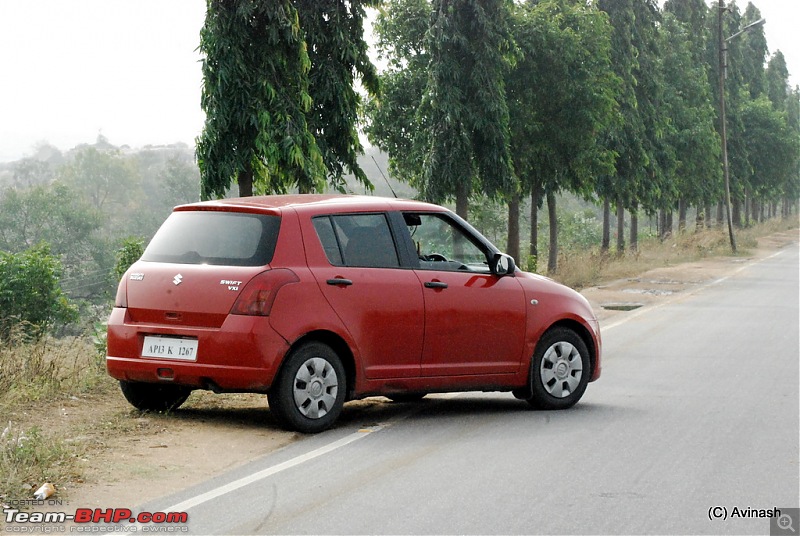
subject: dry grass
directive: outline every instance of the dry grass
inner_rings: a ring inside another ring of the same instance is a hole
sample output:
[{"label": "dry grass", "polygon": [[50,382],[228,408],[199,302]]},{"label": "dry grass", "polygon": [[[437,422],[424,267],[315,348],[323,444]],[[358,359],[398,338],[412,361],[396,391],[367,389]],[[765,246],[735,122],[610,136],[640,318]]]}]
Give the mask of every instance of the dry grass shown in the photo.
[{"label": "dry grass", "polygon": [[90,391],[104,375],[105,369],[104,357],[98,354],[97,350],[87,339],[76,337],[57,339],[47,336],[31,340],[20,330],[13,330],[9,338],[3,341],[0,347],[0,413],[7,409],[7,405],[15,405],[21,402],[34,402],[69,392],[78,393]]},{"label": "dry grass", "polygon": [[0,415],[4,416],[0,424],[0,499],[30,498],[36,485],[45,481],[60,482],[76,479],[76,459],[86,450],[83,444],[62,439],[59,430],[50,430],[38,424],[32,424],[38,408],[47,406],[55,401],[88,392],[97,392],[107,385],[103,361],[98,358],[97,350],[88,339],[74,338],[56,339],[48,337],[31,340],[19,329],[13,329],[9,338],[0,343]]},{"label": "dry grass", "polygon": [[[638,252],[627,251],[621,256],[612,251],[606,254],[601,253],[599,248],[585,251],[571,251],[560,256],[557,273],[552,276],[566,285],[578,289],[594,286],[604,281],[610,281],[633,276],[651,269],[683,263],[716,256],[733,256],[726,228],[713,228],[697,232],[692,231],[677,234],[663,242],[655,238],[646,238],[640,242]],[[736,230],[737,256],[746,257],[758,244],[758,238],[789,230],[799,228],[797,219],[791,220],[773,220],[744,229]]]}]

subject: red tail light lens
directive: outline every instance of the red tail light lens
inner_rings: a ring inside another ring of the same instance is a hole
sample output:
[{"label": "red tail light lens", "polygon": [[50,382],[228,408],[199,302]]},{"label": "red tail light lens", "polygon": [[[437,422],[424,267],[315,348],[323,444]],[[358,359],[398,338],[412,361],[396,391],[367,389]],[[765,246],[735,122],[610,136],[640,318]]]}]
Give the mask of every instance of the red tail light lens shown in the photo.
[{"label": "red tail light lens", "polygon": [[287,269],[276,269],[266,271],[254,277],[245,287],[231,309],[230,314],[258,316],[268,316],[270,312],[278,291],[282,287],[287,284],[296,283],[300,281],[295,273]]}]

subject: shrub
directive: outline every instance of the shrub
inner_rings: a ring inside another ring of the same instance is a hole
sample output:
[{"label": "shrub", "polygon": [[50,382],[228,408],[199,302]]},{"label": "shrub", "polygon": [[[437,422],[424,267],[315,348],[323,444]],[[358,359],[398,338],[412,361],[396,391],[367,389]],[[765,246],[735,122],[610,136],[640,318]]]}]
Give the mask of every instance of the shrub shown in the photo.
[{"label": "shrub", "polygon": [[136,236],[123,239],[121,246],[117,249],[116,256],[116,261],[114,269],[114,274],[118,282],[130,266],[140,258],[144,250],[144,241]]},{"label": "shrub", "polygon": [[70,303],[61,288],[59,280],[62,273],[62,265],[58,258],[50,254],[50,246],[43,242],[25,251],[14,254],[0,251],[0,338],[4,338],[15,323],[24,326],[29,335],[34,335],[57,323],[70,323],[78,320],[78,312],[76,307]]}]

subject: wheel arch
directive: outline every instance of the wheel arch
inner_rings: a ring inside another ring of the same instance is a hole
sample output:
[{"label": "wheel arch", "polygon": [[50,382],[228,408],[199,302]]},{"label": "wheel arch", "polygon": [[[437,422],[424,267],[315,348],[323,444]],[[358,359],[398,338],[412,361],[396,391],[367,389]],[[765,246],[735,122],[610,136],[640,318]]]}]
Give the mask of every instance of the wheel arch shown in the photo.
[{"label": "wheel arch", "polygon": [[319,342],[325,344],[331,348],[339,357],[345,370],[347,385],[347,393],[346,400],[351,399],[355,391],[357,369],[356,371],[355,357],[347,342],[340,336],[333,332],[325,330],[316,330],[307,333],[292,343],[281,364],[282,368],[288,356],[297,348],[309,342]]},{"label": "wheel arch", "polygon": [[561,328],[569,329],[577,334],[582,340],[589,351],[589,359],[591,368],[589,376],[591,378],[593,377],[597,366],[598,348],[594,338],[587,327],[577,320],[567,318],[559,320],[551,325],[542,333],[542,338],[547,333],[554,329]]}]

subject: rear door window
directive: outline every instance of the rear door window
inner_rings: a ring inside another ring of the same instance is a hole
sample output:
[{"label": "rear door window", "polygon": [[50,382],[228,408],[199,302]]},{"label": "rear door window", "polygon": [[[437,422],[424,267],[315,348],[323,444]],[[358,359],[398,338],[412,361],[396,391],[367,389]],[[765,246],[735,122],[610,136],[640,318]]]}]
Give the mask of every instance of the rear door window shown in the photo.
[{"label": "rear door window", "polygon": [[395,243],[385,215],[381,214],[358,214],[356,215],[335,215],[314,218],[314,225],[321,243],[331,264],[338,266],[389,268],[399,267],[400,265]]},{"label": "rear door window", "polygon": [[207,211],[178,211],[171,214],[155,235],[142,256],[142,261],[188,264],[200,264],[242,266],[259,266],[268,264],[272,260],[277,240],[280,223],[280,217],[259,214]]}]

